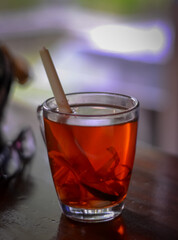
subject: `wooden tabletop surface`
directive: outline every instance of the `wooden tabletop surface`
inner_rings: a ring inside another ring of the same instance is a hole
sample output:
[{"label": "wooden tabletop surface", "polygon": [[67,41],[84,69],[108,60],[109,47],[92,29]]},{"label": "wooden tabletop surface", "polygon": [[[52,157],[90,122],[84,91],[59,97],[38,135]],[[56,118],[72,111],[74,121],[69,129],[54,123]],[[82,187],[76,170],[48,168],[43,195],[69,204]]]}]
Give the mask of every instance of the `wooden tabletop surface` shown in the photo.
[{"label": "wooden tabletop surface", "polygon": [[35,133],[37,148],[36,154],[31,163],[25,170],[22,176],[18,178],[7,186],[0,188],[0,240],[75,240],[88,239],[96,240],[114,240],[119,239],[126,240],[155,239],[162,240],[166,239],[171,240],[178,239],[178,170],[178,157],[169,155],[152,148],[141,146],[138,144],[134,167],[127,198],[125,202],[125,208],[121,217],[109,222],[90,224],[75,222],[66,218],[61,212],[50,173],[49,165],[45,148],[39,129],[38,122],[36,115],[36,109],[18,104],[11,104],[7,110],[4,126],[4,131],[6,136],[13,138],[18,132],[22,128],[30,125]]}]

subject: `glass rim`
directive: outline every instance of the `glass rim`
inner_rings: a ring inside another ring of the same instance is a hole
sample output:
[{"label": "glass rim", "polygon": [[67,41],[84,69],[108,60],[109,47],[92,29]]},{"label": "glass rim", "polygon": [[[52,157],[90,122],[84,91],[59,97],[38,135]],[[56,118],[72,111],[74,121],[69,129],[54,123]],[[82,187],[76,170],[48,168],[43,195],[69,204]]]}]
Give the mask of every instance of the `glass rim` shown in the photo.
[{"label": "glass rim", "polygon": [[[54,96],[49,98],[43,102],[42,106],[44,107],[46,111],[50,112],[63,116],[79,117],[88,118],[104,117],[119,116],[129,113],[134,110],[138,109],[140,104],[138,100],[135,97],[123,94],[108,92],[74,92],[72,93],[68,93],[67,92],[66,97],[74,95],[106,95],[111,96],[122,97],[126,98],[130,100],[133,100],[135,104],[131,107],[127,109],[122,111],[123,112],[104,114],[92,114],[90,115],[74,113],[65,113],[61,112],[58,110],[50,108],[47,103],[51,100],[55,100]],[[69,104],[71,107],[75,105],[76,104]],[[104,106],[107,106],[107,102],[106,105]]]}]

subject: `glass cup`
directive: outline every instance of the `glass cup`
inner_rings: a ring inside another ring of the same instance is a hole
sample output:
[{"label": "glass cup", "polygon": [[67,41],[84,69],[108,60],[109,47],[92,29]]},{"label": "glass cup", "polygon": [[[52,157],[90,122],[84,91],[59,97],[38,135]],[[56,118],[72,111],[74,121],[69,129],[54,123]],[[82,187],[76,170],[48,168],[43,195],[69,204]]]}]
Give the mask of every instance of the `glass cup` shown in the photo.
[{"label": "glass cup", "polygon": [[73,113],[60,113],[58,109],[54,98],[47,99],[42,105],[38,107],[38,114],[40,121],[43,136],[46,144],[53,180],[63,213],[68,217],[74,220],[85,222],[97,222],[108,221],[120,215],[124,207],[124,200],[127,194],[133,166],[135,154],[138,121],[139,115],[139,103],[136,98],[119,94],[97,92],[89,93],[74,93],[66,95],[71,108],[73,109]]}]

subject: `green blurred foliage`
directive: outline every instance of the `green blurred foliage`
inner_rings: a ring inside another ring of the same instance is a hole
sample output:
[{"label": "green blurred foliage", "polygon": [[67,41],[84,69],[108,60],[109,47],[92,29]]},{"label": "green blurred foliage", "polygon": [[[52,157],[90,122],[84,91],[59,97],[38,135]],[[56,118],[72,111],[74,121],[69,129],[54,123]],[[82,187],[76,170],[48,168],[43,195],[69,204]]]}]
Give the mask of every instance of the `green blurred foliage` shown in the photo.
[{"label": "green blurred foliage", "polygon": [[41,2],[43,1],[41,0],[0,0],[0,11],[5,10],[13,10],[17,9],[28,8],[36,5],[40,3]]},{"label": "green blurred foliage", "polygon": [[78,0],[78,1],[80,4],[82,6],[95,9],[101,11],[116,13],[123,14],[132,14],[142,12],[162,11],[166,10],[166,8],[170,5],[171,1],[172,0],[108,0]]}]

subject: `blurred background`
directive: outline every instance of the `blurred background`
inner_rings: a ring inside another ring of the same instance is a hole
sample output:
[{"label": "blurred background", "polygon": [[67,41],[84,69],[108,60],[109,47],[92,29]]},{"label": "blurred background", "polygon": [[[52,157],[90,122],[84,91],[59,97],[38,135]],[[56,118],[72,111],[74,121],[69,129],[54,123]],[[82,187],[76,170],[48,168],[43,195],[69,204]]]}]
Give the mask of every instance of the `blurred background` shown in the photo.
[{"label": "blurred background", "polygon": [[178,29],[178,1],[174,0],[100,0],[91,1],[87,0],[7,0],[0,3],[0,41],[8,47],[14,54],[23,56],[30,64],[31,81],[23,86],[14,83],[11,96],[11,101],[21,104],[26,104],[36,111],[36,107],[52,94],[46,75],[39,56],[39,50],[45,45],[50,51],[66,93],[82,91],[108,91],[132,95],[139,99],[141,107],[140,121],[138,139],[140,144],[147,144],[161,149],[172,154],[178,154]]}]

